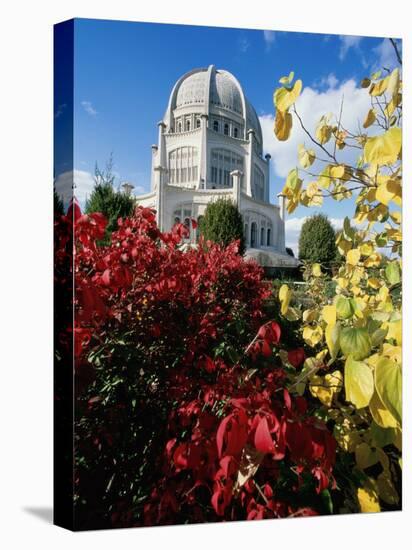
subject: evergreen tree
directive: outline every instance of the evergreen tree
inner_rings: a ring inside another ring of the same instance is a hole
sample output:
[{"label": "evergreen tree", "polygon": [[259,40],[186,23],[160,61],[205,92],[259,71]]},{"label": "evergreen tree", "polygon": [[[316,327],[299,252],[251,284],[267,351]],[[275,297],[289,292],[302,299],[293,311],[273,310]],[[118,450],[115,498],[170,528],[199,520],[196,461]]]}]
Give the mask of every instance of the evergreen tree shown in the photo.
[{"label": "evergreen tree", "polygon": [[207,206],[205,214],[200,223],[200,231],[205,239],[226,246],[235,240],[240,240],[239,254],[243,254],[245,250],[245,246],[243,226],[243,219],[236,205],[229,200],[225,199],[220,199],[211,203]]},{"label": "evergreen tree", "polygon": [[335,243],[336,237],[335,232],[327,216],[321,214],[317,214],[305,220],[302,226],[299,241],[299,259],[311,262],[316,262],[326,264],[336,261],[338,254],[337,248]]},{"label": "evergreen tree", "polygon": [[92,193],[86,202],[85,209],[85,213],[100,212],[105,215],[108,221],[107,230],[107,238],[111,232],[117,229],[117,221],[120,217],[124,218],[130,216],[133,212],[135,204],[134,197],[115,189],[114,186],[115,177],[112,171],[113,163],[112,154],[104,170],[101,170],[96,162],[94,181],[95,179],[95,184]]}]

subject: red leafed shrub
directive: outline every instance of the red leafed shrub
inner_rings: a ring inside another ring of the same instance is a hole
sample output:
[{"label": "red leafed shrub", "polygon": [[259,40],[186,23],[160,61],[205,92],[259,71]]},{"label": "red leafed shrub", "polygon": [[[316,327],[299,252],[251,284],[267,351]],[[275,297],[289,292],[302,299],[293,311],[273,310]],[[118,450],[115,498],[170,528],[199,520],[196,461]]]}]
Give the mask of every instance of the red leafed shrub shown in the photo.
[{"label": "red leafed shrub", "polygon": [[[239,255],[236,241],[225,248],[202,240],[197,248],[183,252],[179,247],[186,228],[178,223],[169,234],[158,231],[153,210],[138,207],[132,218],[120,220],[108,246],[97,244],[104,234],[106,221],[100,214],[81,215],[76,207],[74,215],[62,218],[61,225],[74,223],[75,327],[59,337],[63,353],[74,332],[74,350],[76,357],[76,466],[75,470],[76,516],[80,528],[164,524],[311,515],[321,512],[320,492],[333,486],[335,442],[325,425],[310,414],[305,398],[292,398],[285,389],[285,373],[275,351],[281,339],[281,328],[276,321],[264,321],[263,304],[270,293],[257,263],[246,261]],[[288,359],[296,367],[305,359],[298,349]],[[67,241],[57,239],[57,257],[67,245]]]}]

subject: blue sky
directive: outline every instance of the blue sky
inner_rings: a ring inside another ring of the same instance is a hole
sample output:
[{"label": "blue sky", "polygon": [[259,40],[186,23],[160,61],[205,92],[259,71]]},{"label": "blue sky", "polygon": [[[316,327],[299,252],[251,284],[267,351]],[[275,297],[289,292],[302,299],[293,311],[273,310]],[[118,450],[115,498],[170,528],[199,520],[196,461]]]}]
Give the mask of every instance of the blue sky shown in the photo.
[{"label": "blue sky", "polygon": [[[112,151],[118,181],[130,180],[138,191],[149,190],[151,157],[151,144],[157,142],[157,123],[163,116],[172,87],[178,78],[190,69],[214,64],[233,73],[238,79],[261,119],[264,136],[264,150],[272,154],[271,181],[271,201],[276,202],[275,196],[283,185],[285,173],[296,164],[295,151],[300,136],[296,133],[290,144],[279,146],[272,134],[273,118],[272,94],[279,78],[293,70],[307,88],[299,111],[313,125],[314,105],[327,112],[334,109],[344,94],[345,110],[349,125],[355,121],[353,110],[367,105],[354,88],[361,79],[383,64],[391,66],[396,62],[388,39],[285,32],[126,22],[87,20],[80,20],[75,22],[75,77],[74,118],[75,129],[74,166],[78,176],[85,181],[93,173],[96,160],[102,167]],[[323,209],[332,219],[340,220],[353,209],[331,201],[325,203]],[[295,220],[311,214],[314,210],[301,207],[290,216]],[[289,222],[291,232],[294,226]]]}]

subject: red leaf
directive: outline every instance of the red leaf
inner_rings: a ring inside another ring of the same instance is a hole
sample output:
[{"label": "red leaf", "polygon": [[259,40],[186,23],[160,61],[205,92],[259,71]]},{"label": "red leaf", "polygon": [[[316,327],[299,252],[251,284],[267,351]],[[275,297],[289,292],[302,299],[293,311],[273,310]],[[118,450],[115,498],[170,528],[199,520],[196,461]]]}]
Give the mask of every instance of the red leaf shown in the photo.
[{"label": "red leaf", "polygon": [[262,339],[267,341],[268,343],[275,344],[279,343],[281,334],[281,330],[279,324],[274,321],[269,322],[265,324],[266,325],[261,326],[258,332],[258,337]]},{"label": "red leaf", "polygon": [[199,358],[197,365],[198,367],[203,369],[207,372],[211,373],[215,371],[216,370],[216,366],[214,362],[209,356],[205,355],[204,355]]},{"label": "red leaf", "polygon": [[103,273],[101,279],[103,284],[107,286],[110,286],[111,282],[111,274],[110,269],[106,269]]},{"label": "red leaf", "polygon": [[288,360],[291,365],[296,368],[298,368],[305,360],[305,353],[303,348],[298,348],[294,350],[290,350],[288,353]]},{"label": "red leaf", "polygon": [[235,457],[241,453],[248,437],[248,427],[246,414],[243,410],[239,410],[225,418],[219,426],[216,436],[216,440],[219,458],[223,455],[231,455]]},{"label": "red leaf", "polygon": [[260,452],[265,453],[270,453],[274,451],[274,444],[269,430],[268,423],[266,417],[262,417],[258,423],[255,434],[254,438],[254,442],[256,449]]}]

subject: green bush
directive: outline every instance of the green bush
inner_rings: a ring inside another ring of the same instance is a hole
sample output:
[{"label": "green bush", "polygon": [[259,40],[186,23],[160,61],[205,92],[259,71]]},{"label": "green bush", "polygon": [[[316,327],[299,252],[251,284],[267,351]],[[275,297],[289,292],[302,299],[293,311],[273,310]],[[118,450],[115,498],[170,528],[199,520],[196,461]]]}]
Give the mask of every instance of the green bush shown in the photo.
[{"label": "green bush", "polygon": [[239,254],[243,254],[245,250],[245,244],[243,228],[243,219],[236,205],[228,199],[219,199],[208,205],[205,214],[200,223],[200,231],[204,238],[213,242],[226,246],[235,240],[240,240]]},{"label": "green bush", "polygon": [[337,248],[335,243],[336,237],[335,232],[327,216],[321,214],[317,214],[305,220],[302,226],[299,241],[299,259],[311,262],[315,262],[323,264],[329,264],[336,261],[338,254]]}]

